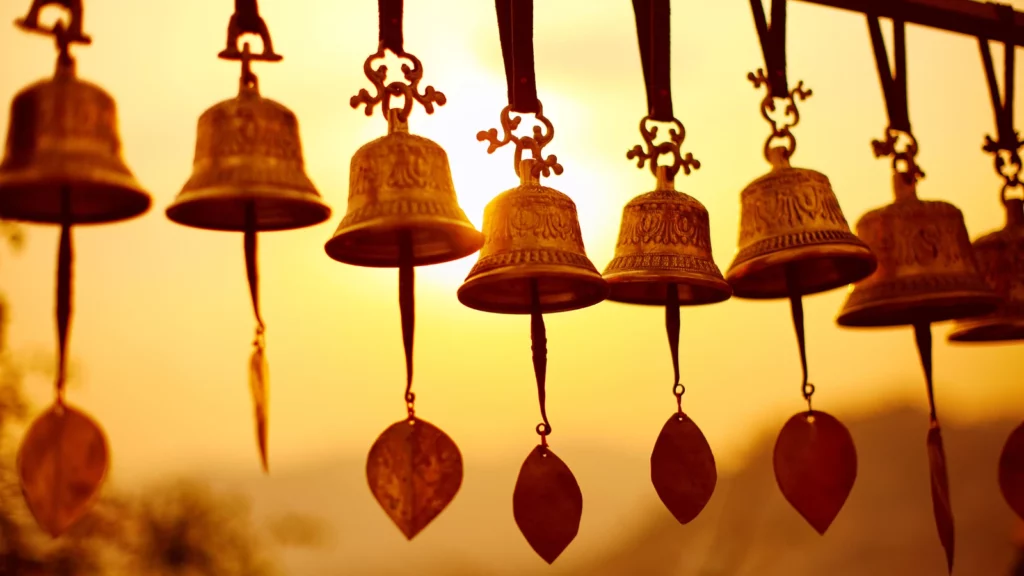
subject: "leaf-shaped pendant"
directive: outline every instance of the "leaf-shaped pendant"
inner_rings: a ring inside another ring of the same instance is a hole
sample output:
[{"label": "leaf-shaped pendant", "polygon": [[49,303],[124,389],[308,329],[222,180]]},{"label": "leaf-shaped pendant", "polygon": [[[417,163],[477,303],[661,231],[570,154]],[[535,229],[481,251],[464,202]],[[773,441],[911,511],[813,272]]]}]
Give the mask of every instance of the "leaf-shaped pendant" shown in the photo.
[{"label": "leaf-shaped pendant", "polygon": [[87,511],[98,494],[106,474],[109,462],[108,445],[103,432],[95,422],[81,411],[66,405],[54,405],[33,422],[26,434],[19,450],[17,463],[22,491],[30,510],[40,527],[55,538],[61,535]]},{"label": "leaf-shaped pendant", "polygon": [[522,465],[513,494],[513,514],[518,527],[536,553],[551,565],[577,535],[582,513],[582,495],[577,482],[569,468],[548,448],[538,445],[530,454]]},{"label": "leaf-shaped pendant", "polygon": [[845,426],[832,416],[824,412],[816,410],[812,413],[803,412],[795,415],[784,425],[775,445],[773,462],[777,483],[786,500],[804,517],[819,534],[824,534],[843,506],[855,482],[857,471],[857,457],[852,438]]},{"label": "leaf-shaped pendant", "polygon": [[941,428],[934,422],[928,433],[927,441],[929,458],[933,510],[940,539],[946,555],[948,571],[952,573],[955,545],[954,519],[952,513],[949,491],[946,461],[941,434]]},{"label": "leaf-shaped pendant", "polygon": [[712,450],[698,426],[684,413],[676,413],[666,422],[657,440],[651,456],[651,478],[656,491],[664,504],[680,523],[685,524],[696,518],[704,508],[713,494],[717,480],[716,466]]},{"label": "leaf-shaped pendant", "polygon": [[395,423],[382,433],[371,448],[368,458],[366,470],[369,486],[378,502],[407,538],[411,540],[445,509],[459,491],[463,477],[463,464],[460,451],[451,438],[435,426],[421,419],[413,418]]},{"label": "leaf-shaped pendant", "polygon": [[263,348],[257,348],[252,354],[250,362],[250,387],[254,405],[257,437],[261,460],[264,472],[269,472],[268,455],[268,411],[269,379],[268,368]]},{"label": "leaf-shaped pendant", "polygon": [[1024,424],[1020,424],[1010,435],[1002,451],[999,463],[999,482],[1002,494],[1009,505],[1020,518],[1024,519]]}]

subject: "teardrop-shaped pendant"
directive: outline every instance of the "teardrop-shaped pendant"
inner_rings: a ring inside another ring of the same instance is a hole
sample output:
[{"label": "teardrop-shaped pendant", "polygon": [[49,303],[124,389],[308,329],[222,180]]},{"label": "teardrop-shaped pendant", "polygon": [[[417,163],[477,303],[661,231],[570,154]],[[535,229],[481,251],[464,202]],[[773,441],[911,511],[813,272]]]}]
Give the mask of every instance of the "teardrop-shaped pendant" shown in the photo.
[{"label": "teardrop-shaped pendant", "polygon": [[999,470],[998,474],[1000,487],[1005,500],[1018,516],[1024,520],[1024,424],[1020,424],[1010,435],[1002,451],[999,462]]},{"label": "teardrop-shaped pendant", "polygon": [[452,439],[442,431],[428,422],[414,417],[394,423],[380,435],[370,450],[366,467],[367,478],[372,493],[380,505],[407,538],[411,540],[445,509],[459,491],[463,477],[463,464],[460,451]]},{"label": "teardrop-shaped pendant", "polygon": [[530,454],[522,465],[513,494],[513,514],[518,527],[536,553],[551,565],[577,536],[582,514],[582,494],[572,471],[548,447],[539,445]]},{"label": "teardrop-shaped pendant", "polygon": [[704,508],[714,492],[717,481],[717,470],[712,450],[700,429],[686,414],[679,412],[671,416],[664,426],[657,440],[651,456],[651,479],[657,493],[664,504],[680,523],[685,524],[696,518]]},{"label": "teardrop-shaped pendant", "polygon": [[91,418],[82,412],[65,404],[56,404],[35,420],[25,435],[18,454],[17,465],[22,490],[30,511],[41,528],[54,537],[60,536],[86,513],[99,493],[109,467],[109,450],[103,431]]},{"label": "teardrop-shaped pendant", "polygon": [[816,409],[813,413],[802,412],[793,416],[784,426],[775,445],[773,462],[777,483],[785,498],[820,534],[824,534],[843,506],[855,482],[857,471],[857,454],[851,437],[845,426],[832,416]]},{"label": "teardrop-shaped pendant", "polygon": [[952,574],[955,546],[955,534],[948,482],[947,467],[940,427],[934,422],[929,430],[927,438],[933,507],[933,511],[938,532],[946,557],[948,570]]}]

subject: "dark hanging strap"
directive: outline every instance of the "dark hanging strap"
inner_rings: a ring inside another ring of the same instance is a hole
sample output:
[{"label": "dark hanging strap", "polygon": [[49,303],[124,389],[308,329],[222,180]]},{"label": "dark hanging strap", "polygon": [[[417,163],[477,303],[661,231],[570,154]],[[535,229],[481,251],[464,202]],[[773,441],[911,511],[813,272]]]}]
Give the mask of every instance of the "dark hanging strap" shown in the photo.
[{"label": "dark hanging strap", "polygon": [[673,394],[676,398],[678,413],[682,414],[681,400],[686,388],[680,382],[679,353],[681,323],[680,318],[680,307],[678,289],[676,284],[669,284],[667,289],[666,312],[666,326],[674,372]]},{"label": "dark hanging strap", "polygon": [[[1014,92],[1015,44],[1012,40],[1005,43],[1004,88],[1001,97],[997,81],[988,38],[979,36],[979,43],[994,112],[998,138],[992,151],[998,150],[1015,151],[1021,146],[1014,128]],[[1008,31],[1012,30],[1015,17],[1015,12],[1012,6],[997,4],[996,7],[1001,19]]]},{"label": "dark hanging strap", "polygon": [[56,297],[56,314],[58,337],[58,362],[56,382],[57,405],[63,405],[66,380],[67,346],[72,308],[71,302],[72,298],[73,254],[71,230],[72,222],[70,190],[65,186],[61,191],[62,213],[62,222],[59,246]]},{"label": "dark hanging strap", "polygon": [[648,114],[653,120],[671,122],[674,117],[672,105],[670,74],[670,9],[669,0],[633,0],[634,11],[648,102]]},{"label": "dark hanging strap", "polygon": [[789,93],[786,66],[786,22],[787,4],[786,0],[772,0],[771,19],[770,27],[766,19],[762,0],[750,0],[756,27],[759,37],[772,96],[779,98],[787,98]]},{"label": "dark hanging strap", "polygon": [[534,61],[533,32],[533,0],[495,0],[501,45],[508,88],[508,98],[511,111],[521,113],[536,113],[540,110],[537,95]]},{"label": "dark hanging strap", "polygon": [[531,313],[531,330],[532,352],[535,375],[538,389],[538,396],[542,421],[537,427],[537,432],[541,437],[543,446],[547,446],[546,437],[551,434],[552,430],[546,414],[546,366],[547,362],[546,333],[540,302],[540,295],[537,280],[531,280],[531,296],[532,300]]},{"label": "dark hanging strap", "polygon": [[413,342],[415,323],[414,272],[411,236],[406,232],[400,241],[399,270],[399,299],[403,340],[407,377],[407,381],[404,399],[407,405],[408,415],[410,420],[414,418],[414,409],[415,395],[412,391],[413,369]]},{"label": "dark hanging strap", "polygon": [[895,75],[891,72],[889,61],[878,17],[868,13],[867,18],[874,54],[888,114],[890,129],[909,133],[911,129],[909,118],[906,67],[905,22],[900,19],[893,19]]},{"label": "dark hanging strap", "polygon": [[915,334],[915,338],[926,380],[927,394],[929,403],[930,419],[932,424],[937,424],[937,415],[934,398],[933,383],[932,360],[932,337],[930,324],[914,324]]},{"label": "dark hanging strap", "polygon": [[264,322],[261,317],[259,305],[257,257],[257,232],[255,218],[255,207],[251,203],[247,208],[246,225],[244,237],[244,246],[247,276],[254,313],[258,324],[257,331],[257,336],[261,336],[265,328]]},{"label": "dark hanging strap", "polygon": [[400,55],[404,54],[403,43],[403,0],[378,0],[379,12],[379,38],[382,48],[389,50],[395,54]]}]

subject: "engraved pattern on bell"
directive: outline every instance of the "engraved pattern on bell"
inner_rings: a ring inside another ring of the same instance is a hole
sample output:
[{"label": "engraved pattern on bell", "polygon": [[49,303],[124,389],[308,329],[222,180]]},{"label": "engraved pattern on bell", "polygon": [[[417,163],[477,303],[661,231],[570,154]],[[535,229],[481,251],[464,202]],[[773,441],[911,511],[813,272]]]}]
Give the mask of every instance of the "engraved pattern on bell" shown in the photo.
[{"label": "engraved pattern on bell", "polygon": [[542,311],[548,313],[575,310],[596,304],[604,300],[608,293],[608,286],[586,255],[575,204],[567,195],[540,184],[527,165],[521,171],[523,181],[519,187],[500,193],[485,207],[483,224],[485,243],[481,249],[479,259],[458,291],[458,300],[468,307],[487,312],[515,314],[530,314],[532,302],[532,280],[536,280]]},{"label": "engraved pattern on bell", "polygon": [[329,256],[338,261],[354,265],[374,267],[395,267],[399,265],[400,240],[403,236],[412,238],[413,264],[417,266],[447,262],[465,257],[479,250],[483,243],[483,235],[475,229],[458,203],[447,156],[440,146],[428,139],[407,132],[407,126],[392,119],[390,133],[361,147],[352,158],[347,212],[334,235],[324,248]]},{"label": "engraved pattern on bell", "polygon": [[247,210],[253,206],[257,231],[287,230],[315,225],[327,220],[331,213],[305,172],[297,119],[294,113],[277,102],[261,97],[257,89],[243,85],[237,97],[217,104],[206,111],[199,119],[193,173],[174,202],[167,210],[167,217],[180,224],[210,230],[245,231],[247,223]]},{"label": "engraved pattern on bell", "polygon": [[71,194],[71,219],[73,224],[101,224],[134,218],[149,210],[152,198],[139,184],[122,159],[115,101],[102,88],[76,78],[73,62],[58,65],[54,78],[33,84],[17,94],[12,103],[4,157],[0,165],[0,217],[38,223],[59,223],[63,221],[61,200],[62,190],[69,189]]},{"label": "engraved pattern on bell", "polygon": [[[782,149],[772,149],[771,155],[773,170],[749,184],[741,194],[741,214],[738,252],[726,275],[736,297],[756,299],[784,298],[793,295],[809,295],[834,289],[862,279],[873,272],[877,264],[871,250],[851,232],[827,176],[813,170],[790,167]],[[796,286],[790,285],[787,276],[796,280]]]},{"label": "engraved pattern on bell", "polygon": [[712,258],[708,210],[692,196],[674,190],[667,182],[659,185],[659,189],[636,197],[625,206],[614,257],[602,274],[610,287],[609,300],[628,303],[651,305],[664,305],[667,286],[675,283],[679,292],[680,305],[691,305],[717,303],[728,299],[733,292]]},{"label": "engraved pattern on bell", "polygon": [[973,243],[973,252],[980,272],[988,284],[1001,299],[998,309],[993,314],[958,321],[949,337],[950,342],[990,342],[1024,340],[1024,256],[1024,201],[1010,198],[1007,202],[1007,225],[1001,230],[982,236]]},{"label": "engraved pattern on bell", "polygon": [[908,184],[899,173],[893,178],[897,199],[893,204],[867,212],[857,224],[857,233],[872,249],[878,257],[878,269],[873,275],[854,285],[837,320],[839,325],[850,327],[880,327],[933,323],[991,313],[996,309],[999,298],[988,286],[978,272],[962,213],[952,204],[939,201],[924,201],[917,199],[914,184]]}]

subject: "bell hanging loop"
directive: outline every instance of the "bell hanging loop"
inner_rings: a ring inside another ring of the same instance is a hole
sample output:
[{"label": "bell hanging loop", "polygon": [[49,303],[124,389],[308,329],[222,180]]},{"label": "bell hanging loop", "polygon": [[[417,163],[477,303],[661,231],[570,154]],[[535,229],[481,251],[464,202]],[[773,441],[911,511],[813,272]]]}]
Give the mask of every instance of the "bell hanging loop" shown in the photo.
[{"label": "bell hanging loop", "polygon": [[537,121],[543,125],[535,127],[531,137],[520,137],[513,134],[523,117],[512,118],[509,105],[501,113],[502,138],[494,128],[478,133],[477,140],[489,142],[488,153],[510,143],[515,144],[516,158],[522,158],[522,152],[528,149],[533,157],[520,160],[517,171],[521,185],[498,195],[484,208],[483,226],[485,240],[477,261],[458,291],[458,299],[467,307],[486,312],[509,314],[531,314],[534,309],[534,296],[538,299],[540,313],[569,311],[591,306],[605,300],[609,287],[586,255],[575,203],[567,195],[541,184],[540,177],[563,172],[554,155],[543,157],[543,149],[554,137],[553,125],[544,115],[538,102]]},{"label": "bell hanging loop", "polygon": [[[99,86],[77,79],[69,48],[72,43],[87,44],[92,41],[82,32],[82,7],[80,1],[66,0],[60,2],[36,0],[26,17],[16,22],[21,29],[55,37],[60,54],[54,76],[23,89],[13,99],[4,154],[0,164],[0,218],[38,223],[61,224],[67,219],[73,225],[110,223],[138,217],[150,209],[152,199],[135,178],[122,159],[115,100]],[[42,28],[38,23],[39,10],[54,2],[68,8],[71,15],[68,25],[60,21],[51,29]],[[66,214],[61,201],[66,190],[70,196],[70,208]]]}]

